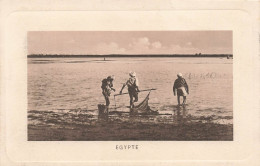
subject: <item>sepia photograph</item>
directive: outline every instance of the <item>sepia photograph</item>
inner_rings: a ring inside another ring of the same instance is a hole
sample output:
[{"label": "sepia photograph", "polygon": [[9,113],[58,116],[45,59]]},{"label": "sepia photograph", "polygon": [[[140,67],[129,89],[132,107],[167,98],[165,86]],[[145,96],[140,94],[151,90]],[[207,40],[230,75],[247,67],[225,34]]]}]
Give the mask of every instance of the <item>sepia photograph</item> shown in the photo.
[{"label": "sepia photograph", "polygon": [[101,1],[56,1],[52,4],[40,1],[12,2],[4,0],[1,7],[3,21],[0,38],[1,88],[0,133],[0,165],[8,166],[18,165],[35,166],[70,165],[74,166],[97,165],[137,165],[181,165],[186,166],[195,165],[210,166],[229,165],[242,166],[246,165],[259,166],[259,138],[260,124],[259,99],[259,25],[258,2],[249,2],[181,1]]},{"label": "sepia photograph", "polygon": [[27,137],[28,141],[233,141],[233,32],[226,30],[206,31],[201,31],[27,31]]}]

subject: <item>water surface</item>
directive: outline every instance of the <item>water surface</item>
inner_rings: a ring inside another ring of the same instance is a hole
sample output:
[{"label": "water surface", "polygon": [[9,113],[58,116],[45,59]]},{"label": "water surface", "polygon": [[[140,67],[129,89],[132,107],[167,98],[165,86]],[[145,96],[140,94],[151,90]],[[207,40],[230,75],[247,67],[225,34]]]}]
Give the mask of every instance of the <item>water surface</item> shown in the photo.
[{"label": "water surface", "polygon": [[[59,113],[70,112],[74,110],[95,110],[86,114],[97,115],[97,105],[106,103],[101,92],[101,80],[110,75],[116,75],[114,86],[117,90],[114,94],[119,92],[123,84],[128,78],[129,71],[136,71],[140,84],[140,90],[154,88],[158,89],[150,94],[149,106],[154,110],[158,110],[162,114],[172,114],[168,119],[172,119],[176,116],[177,104],[176,96],[173,96],[172,87],[177,73],[182,72],[189,86],[190,94],[187,98],[187,105],[185,108],[185,116],[189,116],[198,120],[210,118],[219,123],[232,123],[233,111],[233,90],[232,60],[224,58],[106,58],[106,62],[101,58],[28,58],[28,109],[29,113],[33,111],[43,112],[50,111]],[[120,108],[116,111],[130,111],[125,107],[129,105],[129,95],[117,96],[114,101],[113,94],[111,95],[111,109],[115,104]],[[168,121],[164,116],[159,116],[151,119],[158,121]],[[144,92],[139,95],[140,101],[145,98],[148,92]]]}]

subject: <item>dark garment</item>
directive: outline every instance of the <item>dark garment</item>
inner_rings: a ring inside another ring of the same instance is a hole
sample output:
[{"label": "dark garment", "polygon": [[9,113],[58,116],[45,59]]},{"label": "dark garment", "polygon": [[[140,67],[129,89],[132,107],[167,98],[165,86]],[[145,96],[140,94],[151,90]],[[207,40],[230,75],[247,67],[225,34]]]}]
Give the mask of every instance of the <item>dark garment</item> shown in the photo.
[{"label": "dark garment", "polygon": [[137,78],[135,77],[130,77],[124,85],[124,86],[127,85],[128,87],[128,91],[130,99],[130,107],[132,107],[135,101],[136,103],[138,100],[138,87],[139,83]]},{"label": "dark garment", "polygon": [[104,79],[103,78],[101,87],[103,91],[105,91],[106,94],[110,96],[111,90],[112,86],[113,88],[113,84],[112,80],[108,79]]},{"label": "dark garment", "polygon": [[110,101],[109,98],[111,93],[111,89],[113,86],[113,84],[112,80],[107,79],[103,79],[102,82],[101,89],[102,87],[102,93],[104,96],[106,102],[106,106],[109,106],[110,105]]},{"label": "dark garment", "polygon": [[135,77],[130,77],[125,84],[126,86],[127,84],[128,88],[135,88],[139,86],[139,82],[137,78]]},{"label": "dark garment", "polygon": [[134,103],[135,102],[139,101],[138,100],[138,93],[135,87],[129,87],[128,89],[130,100],[130,105],[131,107]]},{"label": "dark garment", "polygon": [[186,80],[183,78],[180,78],[176,79],[174,83],[174,87],[172,88],[178,89],[178,88],[187,86]]},{"label": "dark garment", "polygon": [[109,95],[103,92],[102,93],[104,96],[106,102],[106,106],[109,106],[110,104]]},{"label": "dark garment", "polygon": [[173,91],[174,93],[177,88],[177,95],[181,96],[185,96],[185,94],[184,89],[186,92],[190,92],[189,91],[188,85],[185,79],[183,78],[179,78],[175,80],[173,88]]},{"label": "dark garment", "polygon": [[110,96],[111,92],[111,88],[113,87],[113,83],[112,80],[107,79],[103,79],[102,82],[101,89],[102,87],[102,93],[106,93],[104,94]]}]

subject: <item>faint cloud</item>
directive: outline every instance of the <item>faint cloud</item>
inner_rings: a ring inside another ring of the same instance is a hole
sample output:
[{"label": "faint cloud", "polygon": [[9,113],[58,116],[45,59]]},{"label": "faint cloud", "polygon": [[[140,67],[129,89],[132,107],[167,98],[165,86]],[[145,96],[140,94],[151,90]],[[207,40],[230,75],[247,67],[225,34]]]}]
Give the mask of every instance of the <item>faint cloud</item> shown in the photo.
[{"label": "faint cloud", "polygon": [[174,50],[179,50],[183,48],[179,45],[170,45],[170,48]]},{"label": "faint cloud", "polygon": [[162,44],[159,42],[154,42],[153,44],[152,42],[152,47],[154,48],[158,48],[156,49],[161,48],[162,48]]},{"label": "faint cloud", "polygon": [[150,43],[149,39],[146,37],[140,37],[142,38],[134,39],[132,43],[130,43],[130,47],[133,49],[149,49]]},{"label": "faint cloud", "polygon": [[96,54],[187,54],[206,53],[210,52],[214,53],[221,52],[226,52],[227,49],[223,48],[207,48],[207,50],[196,47],[194,47],[192,42],[187,42],[183,45],[175,44],[168,45],[164,45],[159,41],[155,41],[151,42],[151,40],[147,37],[142,37],[138,38],[133,38],[130,43],[127,44],[125,48],[124,47],[120,47],[118,43],[114,42],[105,43],[105,42],[100,43],[92,50],[95,55]]},{"label": "faint cloud", "polygon": [[131,53],[136,54],[142,53],[140,54],[159,54],[161,50],[163,47],[162,43],[158,41],[153,42],[152,43],[148,37],[141,37],[136,39],[131,40],[133,41],[127,46],[129,46],[129,50],[127,50]]},{"label": "faint cloud", "polygon": [[185,46],[175,45],[171,45],[169,50],[172,50],[170,51],[174,54],[194,54],[201,51],[201,50],[197,48],[192,47],[191,48],[192,44],[191,42],[187,42]]},{"label": "faint cloud", "polygon": [[119,45],[118,44],[114,42],[109,42],[111,43],[102,43],[98,44],[97,49],[96,48],[97,52],[102,52],[102,54],[120,54],[125,53],[126,49],[124,48],[119,47]]},{"label": "faint cloud", "polygon": [[139,37],[141,38],[133,39],[131,43],[128,44],[129,48],[125,51],[134,54],[194,54],[199,51],[201,51],[196,48],[193,48],[192,46],[192,42],[186,42],[184,46],[182,46],[177,44],[167,45],[169,46],[164,45],[159,41],[157,41],[151,42],[149,38],[147,37]]},{"label": "faint cloud", "polygon": [[71,44],[75,43],[75,40],[73,39],[69,40],[66,42]]},{"label": "faint cloud", "polygon": [[139,38],[135,38],[130,42],[126,48],[120,47],[118,43],[115,42],[105,43],[104,42],[99,44],[98,45],[95,53],[100,54],[100,53],[105,54],[193,54],[197,53],[202,52],[201,50],[192,46],[192,42],[187,42],[183,45],[173,44],[168,46],[164,45],[159,41],[157,41],[151,42],[149,38],[147,37],[141,37]]},{"label": "faint cloud", "polygon": [[146,37],[141,37],[143,38],[138,38],[136,43],[142,45],[150,45],[150,42],[148,38]]},{"label": "faint cloud", "polygon": [[187,46],[191,46],[192,44],[192,42],[187,42],[186,44]]}]

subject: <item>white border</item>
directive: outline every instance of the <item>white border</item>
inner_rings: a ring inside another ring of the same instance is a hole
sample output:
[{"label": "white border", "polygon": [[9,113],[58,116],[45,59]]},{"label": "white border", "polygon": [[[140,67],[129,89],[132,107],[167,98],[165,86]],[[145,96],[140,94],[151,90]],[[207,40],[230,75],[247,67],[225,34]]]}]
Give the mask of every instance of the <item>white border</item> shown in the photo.
[{"label": "white border", "polygon": [[[83,12],[69,11],[21,12],[14,12],[9,15],[6,20],[4,41],[5,45],[3,61],[2,62],[3,68],[2,93],[2,107],[4,111],[4,124],[1,126],[5,133],[3,138],[5,159],[12,162],[80,162],[108,162],[105,164],[110,164],[114,162],[162,162],[176,162],[180,164],[186,162],[189,164],[203,161],[212,165],[219,160],[231,163],[243,163],[243,161],[250,161],[255,158],[259,147],[259,111],[257,110],[259,102],[251,98],[254,96],[259,96],[256,90],[259,86],[253,80],[259,81],[259,76],[254,75],[260,73],[251,66],[259,67],[259,61],[257,61],[257,49],[253,22],[252,17],[249,13],[240,10],[204,10],[202,11],[196,10],[194,11],[103,11],[101,12],[95,11]],[[126,141],[108,142],[90,142],[84,141],[78,142],[74,141],[58,142],[27,142],[27,58],[26,47],[27,31],[94,31],[108,30],[119,31],[127,31],[131,30],[136,31],[156,30],[160,31],[179,30],[233,30],[233,45],[234,63],[233,67],[234,75],[234,141],[197,141],[199,142],[191,141],[127,141],[130,144],[139,144],[140,148],[138,151],[119,151],[115,150],[115,144],[125,144]]]}]

